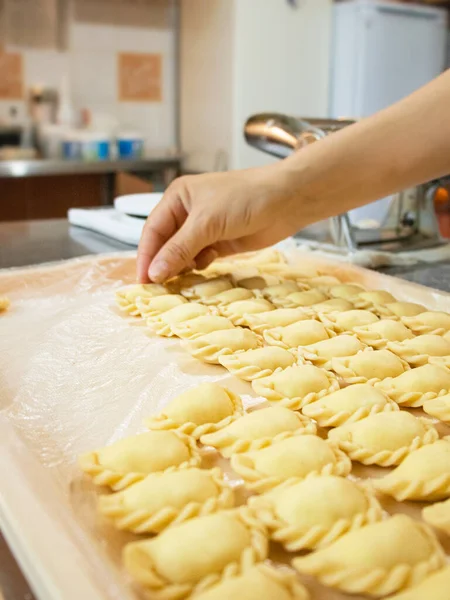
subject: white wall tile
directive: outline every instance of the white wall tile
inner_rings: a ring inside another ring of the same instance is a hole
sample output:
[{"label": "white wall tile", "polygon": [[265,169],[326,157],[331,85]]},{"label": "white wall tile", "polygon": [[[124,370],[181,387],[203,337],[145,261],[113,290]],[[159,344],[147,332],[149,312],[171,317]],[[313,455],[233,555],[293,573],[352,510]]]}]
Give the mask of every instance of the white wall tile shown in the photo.
[{"label": "white wall tile", "polygon": [[28,50],[23,53],[24,57],[24,74],[27,87],[37,84],[41,84],[53,88],[59,89],[63,75],[68,73],[69,59],[68,54],[54,51],[41,51],[37,50],[33,51]]},{"label": "white wall tile", "polygon": [[90,103],[110,104],[116,101],[117,92],[116,73],[116,64],[115,55],[110,52],[88,52],[74,51],[70,58],[70,73],[72,92],[74,98],[74,102],[88,107]]},{"label": "white wall tile", "polygon": [[116,49],[118,31],[114,25],[106,25],[83,23],[74,23],[70,29],[70,39],[69,46],[72,51],[78,51],[99,50],[103,52],[112,52]]}]

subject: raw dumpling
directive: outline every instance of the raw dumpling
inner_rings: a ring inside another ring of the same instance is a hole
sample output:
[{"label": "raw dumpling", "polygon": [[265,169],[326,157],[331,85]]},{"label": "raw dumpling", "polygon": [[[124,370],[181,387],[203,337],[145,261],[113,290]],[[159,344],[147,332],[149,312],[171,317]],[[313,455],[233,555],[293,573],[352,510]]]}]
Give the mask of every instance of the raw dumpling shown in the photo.
[{"label": "raw dumpling", "polygon": [[389,319],[383,319],[370,324],[354,328],[354,332],[360,340],[376,349],[380,349],[385,348],[388,342],[401,342],[415,336],[402,322]]},{"label": "raw dumpling", "polygon": [[358,310],[356,309],[343,312],[338,312],[326,314],[321,314],[320,317],[321,321],[328,327],[334,329],[337,333],[352,332],[357,327],[359,327],[373,323],[378,321],[378,317],[371,312],[366,310]]},{"label": "raw dumpling", "polygon": [[360,421],[344,425],[330,431],[328,437],[340,447],[353,460],[368,466],[374,464],[384,467],[388,467],[399,464],[409,454],[421,446],[435,442],[439,436],[429,420],[416,417],[405,411],[376,413]]},{"label": "raw dumpling", "polygon": [[380,305],[376,307],[377,314],[378,314],[384,317],[393,317],[398,318],[414,316],[426,311],[426,308],[423,306],[415,303],[396,301],[398,302],[389,303],[384,306]]},{"label": "raw dumpling", "polygon": [[219,357],[219,362],[223,366],[231,373],[242,379],[249,381],[263,377],[266,377],[277,371],[284,369],[294,364],[296,360],[293,354],[281,348],[275,347],[264,347]]},{"label": "raw dumpling", "polygon": [[189,288],[202,282],[207,281],[207,278],[202,274],[196,272],[188,271],[189,272],[181,273],[165,283],[172,293],[180,293],[180,289]]},{"label": "raw dumpling", "polygon": [[174,398],[160,415],[146,419],[146,425],[151,429],[176,429],[197,439],[204,434],[212,432],[224,427],[243,414],[243,409],[240,397],[229,390],[214,383],[204,383],[196,387],[190,389]]},{"label": "raw dumpling", "polygon": [[434,334],[441,335],[450,330],[450,315],[444,312],[432,311],[424,311],[417,315],[409,317],[404,317],[402,320],[404,324],[408,327],[416,334]]},{"label": "raw dumpling", "polygon": [[419,584],[412,587],[394,596],[390,596],[387,600],[448,600],[448,591],[450,588],[450,567],[445,567],[422,580]]},{"label": "raw dumpling", "polygon": [[277,406],[254,411],[238,419],[220,431],[202,436],[200,440],[202,444],[212,446],[219,450],[223,456],[228,457],[233,454],[266,447],[286,437],[315,433],[316,428],[313,422],[299,414],[281,406]]},{"label": "raw dumpling", "polygon": [[169,337],[173,336],[172,326],[184,323],[199,316],[205,316],[210,312],[208,308],[199,303],[192,302],[179,305],[167,311],[150,321],[150,326],[157,335]]},{"label": "raw dumpling", "polygon": [[193,285],[189,287],[184,287],[181,291],[182,295],[191,300],[194,299],[199,299],[208,298],[216,295],[223,291],[228,290],[234,287],[231,282],[227,277],[217,277]]},{"label": "raw dumpling", "polygon": [[367,350],[350,357],[338,358],[331,359],[331,367],[334,372],[345,380],[349,384],[370,382],[371,384],[389,377],[396,377],[409,369],[408,364],[390,351],[386,350]]},{"label": "raw dumpling", "polygon": [[257,251],[252,251],[238,254],[233,257],[235,262],[244,265],[253,265],[257,266],[262,270],[266,270],[266,267],[278,267],[282,268],[287,267],[287,262],[285,257],[282,252],[273,248],[267,248]]},{"label": "raw dumpling", "polygon": [[336,277],[329,275],[322,275],[306,279],[305,282],[310,288],[318,288],[324,290],[322,291],[326,291],[331,287],[336,286],[341,284],[340,280]]},{"label": "raw dumpling", "polygon": [[200,456],[194,439],[181,433],[172,431],[153,431],[126,438],[99,450],[82,455],[79,459],[80,468],[91,477],[96,485],[106,485],[117,491],[141,480],[150,473],[198,466],[200,462]]},{"label": "raw dumpling", "polygon": [[353,356],[367,347],[353,335],[342,334],[319,342],[298,348],[296,352],[299,359],[307,360],[320,367],[328,369],[331,367],[331,361],[333,358]]},{"label": "raw dumpling", "polygon": [[269,345],[276,346],[287,349],[316,343],[330,338],[334,333],[326,329],[324,325],[318,321],[312,320],[303,320],[283,327],[281,327],[265,330],[263,334],[266,341]]},{"label": "raw dumpling", "polygon": [[398,501],[410,500],[431,501],[446,499],[450,497],[450,442],[444,438],[433,443],[421,447],[408,455],[398,467],[384,477],[373,481],[375,488],[385,494],[392,496]]},{"label": "raw dumpling", "polygon": [[253,381],[252,386],[255,392],[269,401],[293,410],[297,410],[308,404],[315,401],[328,394],[339,389],[339,384],[333,375],[322,369],[309,365],[301,365],[299,366],[293,366],[267,377]]},{"label": "raw dumpling", "polygon": [[182,305],[188,301],[180,295],[174,294],[167,294],[165,295],[160,295],[155,297],[141,298],[137,298],[136,304],[142,317],[148,320],[148,322],[158,318],[163,313],[173,308]]},{"label": "raw dumpling", "polygon": [[353,298],[354,303],[356,308],[365,309],[369,309],[374,306],[383,305],[397,301],[394,296],[388,292],[383,290],[376,290],[374,291],[364,291],[358,294],[356,298]]},{"label": "raw dumpling", "polygon": [[296,282],[292,281],[284,281],[284,282],[274,285],[266,287],[261,291],[262,295],[270,300],[274,298],[284,298],[292,293],[301,291],[300,286]]},{"label": "raw dumpling", "polygon": [[403,514],[399,514],[388,519],[351,532],[340,538],[331,545],[314,553],[293,559],[293,565],[301,574],[315,576],[323,584],[351,594],[366,594],[372,596],[386,596],[418,583],[429,574],[445,566],[445,555],[435,535],[426,525]]},{"label": "raw dumpling", "polygon": [[237,284],[239,287],[251,290],[261,290],[267,286],[267,282],[262,276],[256,275],[258,276],[253,276],[238,280]]},{"label": "raw dumpling", "polygon": [[413,366],[418,366],[426,364],[429,361],[429,357],[438,357],[445,360],[447,356],[450,362],[450,341],[439,335],[425,334],[400,342],[392,342],[388,344],[388,349],[396,354]]},{"label": "raw dumpling", "polygon": [[260,493],[270,490],[284,482],[294,483],[310,475],[328,475],[347,476],[351,469],[351,461],[336,445],[315,435],[303,435],[299,436],[292,436],[265,448],[242,454],[236,454],[231,457],[231,468],[242,477],[248,489]]},{"label": "raw dumpling", "polygon": [[294,292],[284,297],[279,297],[273,298],[273,303],[280,307],[290,308],[297,307],[307,307],[327,300],[327,295],[322,292],[318,289],[313,289],[305,291]]},{"label": "raw dumpling", "polygon": [[368,492],[366,488],[344,478],[330,475],[310,476],[293,484],[288,482],[263,495],[250,498],[249,505],[259,520],[268,528],[271,539],[282,544],[287,551],[294,552],[306,549],[315,549],[325,547],[346,533],[380,520],[383,514],[381,507],[374,496]]},{"label": "raw dumpling", "polygon": [[294,574],[284,569],[277,569],[261,563],[256,566],[235,577],[229,577],[203,592],[195,596],[195,600],[229,600],[233,599],[252,600],[309,600],[310,596],[305,588]]},{"label": "raw dumpling", "polygon": [[348,300],[341,298],[333,298],[312,305],[308,308],[312,313],[317,314],[326,314],[334,312],[343,312],[348,311],[353,309],[354,307],[353,303]]},{"label": "raw dumpling", "polygon": [[226,354],[231,354],[235,352],[257,348],[262,346],[262,340],[258,335],[246,329],[239,327],[230,329],[215,331],[184,342],[185,347],[190,354],[198,359],[208,363],[219,364],[218,358]]},{"label": "raw dumpling", "polygon": [[99,497],[99,511],[102,515],[111,520],[116,528],[139,534],[146,533],[159,533],[167,527],[201,515],[210,514],[228,508],[232,508],[234,503],[234,495],[232,490],[225,484],[222,472],[218,467],[209,471],[196,468],[161,473],[153,473],[122,491],[111,495],[104,495]]},{"label": "raw dumpling", "polygon": [[423,406],[423,410],[428,414],[446,423],[450,423],[450,394],[446,394],[424,402]]},{"label": "raw dumpling", "polygon": [[397,377],[392,379],[389,378],[375,384],[377,388],[383,391],[393,400],[401,405],[411,407],[419,407],[423,405],[425,401],[450,393],[450,370],[444,367],[428,364],[405,372]]},{"label": "raw dumpling", "polygon": [[164,597],[182,599],[194,594],[217,582],[226,573],[240,574],[244,570],[266,559],[268,551],[268,541],[262,526],[258,526],[253,518],[252,523],[244,517],[244,511],[236,509],[231,511],[223,511],[210,515],[197,517],[169,528],[156,537],[127,544],[124,549],[123,558],[125,567],[134,579],[154,594],[164,590]]},{"label": "raw dumpling", "polygon": [[118,290],[115,295],[116,303],[118,305],[119,309],[133,316],[140,316],[140,311],[136,304],[136,298],[148,298],[163,295],[167,295],[169,292],[165,286],[158,284],[150,283],[152,284],[139,284]]},{"label": "raw dumpling", "polygon": [[260,299],[256,299],[243,300],[219,307],[221,314],[231,320],[236,325],[247,325],[246,316],[248,314],[252,314],[269,311],[275,308],[269,301],[259,298]]},{"label": "raw dumpling", "polygon": [[271,329],[277,327],[283,327],[300,321],[309,320],[310,316],[303,311],[303,309],[297,308],[281,308],[265,312],[249,315],[247,313],[246,318],[247,325],[254,331],[258,333],[262,333],[267,329]]},{"label": "raw dumpling", "polygon": [[306,406],[302,410],[303,414],[317,421],[320,426],[325,427],[337,427],[346,423],[350,423],[361,420],[370,415],[381,412],[398,410],[397,404],[389,399],[386,395],[368,384],[355,384],[334,392]]},{"label": "raw dumpling", "polygon": [[239,301],[246,300],[254,298],[254,294],[251,290],[239,287],[235,287],[237,288],[228,289],[208,298],[202,298],[202,302],[206,305],[223,306]]},{"label": "raw dumpling", "polygon": [[318,276],[320,272],[315,267],[302,265],[302,267],[294,266],[295,265],[279,264],[274,263],[262,265],[260,267],[261,272],[267,272],[276,275],[285,280],[298,280],[303,281],[309,279],[307,278]]},{"label": "raw dumpling", "polygon": [[356,284],[346,284],[345,283],[334,286],[328,290],[331,297],[337,298],[341,298],[353,301],[358,298],[361,293],[365,291],[365,289],[363,286]]},{"label": "raw dumpling", "polygon": [[450,535],[450,499],[427,506],[422,509],[422,517],[427,523],[449,535]]},{"label": "raw dumpling", "polygon": [[203,335],[216,331],[220,331],[234,328],[233,323],[225,317],[213,315],[204,315],[171,326],[172,333],[182,339],[194,339]]}]

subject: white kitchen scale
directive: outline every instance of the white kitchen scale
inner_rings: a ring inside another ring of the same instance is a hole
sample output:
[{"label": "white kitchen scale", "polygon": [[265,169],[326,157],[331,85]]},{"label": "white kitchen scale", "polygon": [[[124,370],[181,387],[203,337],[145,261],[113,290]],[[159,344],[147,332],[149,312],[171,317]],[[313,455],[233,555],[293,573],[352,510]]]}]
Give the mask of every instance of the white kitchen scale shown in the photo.
[{"label": "white kitchen scale", "polygon": [[121,196],[116,198],[112,207],[85,209],[73,208],[68,210],[68,219],[70,224],[102,234],[108,237],[132,246],[137,246],[141,235],[146,218],[162,198],[163,193],[146,193]]}]

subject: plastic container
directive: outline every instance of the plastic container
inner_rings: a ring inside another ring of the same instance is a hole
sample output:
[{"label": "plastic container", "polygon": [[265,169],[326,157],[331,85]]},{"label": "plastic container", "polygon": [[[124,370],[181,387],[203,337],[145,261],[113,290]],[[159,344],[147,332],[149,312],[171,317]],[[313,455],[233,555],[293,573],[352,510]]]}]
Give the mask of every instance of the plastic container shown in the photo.
[{"label": "plastic container", "polygon": [[81,159],[87,161],[108,160],[110,155],[110,141],[108,135],[102,132],[87,132],[79,132],[80,142],[80,151]]},{"label": "plastic container", "polygon": [[62,155],[64,159],[71,160],[81,160],[81,143],[80,132],[74,130],[67,132],[63,139],[62,144]]},{"label": "plastic container", "polygon": [[118,157],[121,159],[129,160],[142,158],[144,153],[144,137],[140,134],[127,132],[117,136],[117,143]]}]

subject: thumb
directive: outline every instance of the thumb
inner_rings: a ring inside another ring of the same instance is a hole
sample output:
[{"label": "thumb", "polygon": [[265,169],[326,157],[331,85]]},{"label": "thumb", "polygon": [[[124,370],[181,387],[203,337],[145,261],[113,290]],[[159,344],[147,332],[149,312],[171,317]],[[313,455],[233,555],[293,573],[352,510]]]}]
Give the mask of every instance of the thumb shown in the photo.
[{"label": "thumb", "polygon": [[167,241],[154,258],[149,269],[149,276],[152,281],[157,282],[162,282],[176,275],[185,268],[191,268],[195,263],[195,258],[208,244],[209,240],[205,237],[204,233],[195,218],[190,216],[176,233]]}]

